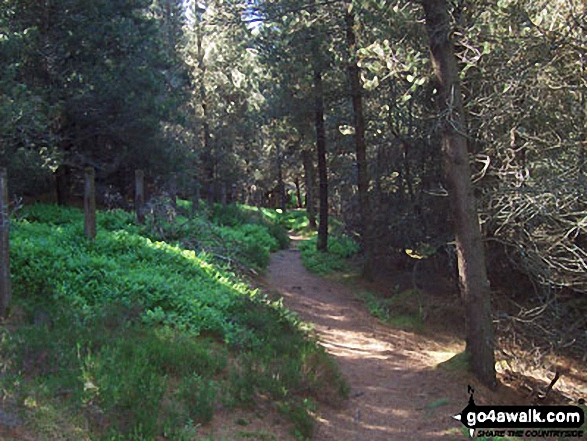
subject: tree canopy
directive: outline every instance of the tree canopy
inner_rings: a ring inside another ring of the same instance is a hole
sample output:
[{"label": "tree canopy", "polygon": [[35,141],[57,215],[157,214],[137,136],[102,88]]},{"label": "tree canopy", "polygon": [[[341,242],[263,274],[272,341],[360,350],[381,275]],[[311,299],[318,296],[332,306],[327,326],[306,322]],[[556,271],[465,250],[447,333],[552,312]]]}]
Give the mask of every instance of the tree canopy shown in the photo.
[{"label": "tree canopy", "polygon": [[[441,159],[446,122],[455,111],[462,120],[482,240],[491,288],[528,296],[531,304],[554,305],[569,295],[580,307],[565,307],[574,318],[584,313],[587,290],[586,156],[587,130],[587,31],[585,2],[578,0],[421,1],[390,0],[359,2],[348,0],[323,1],[271,0],[238,1],[108,0],[56,0],[39,2],[4,0],[0,5],[0,162],[8,168],[14,195],[36,196],[63,185],[75,193],[76,177],[87,165],[96,168],[98,183],[128,199],[134,169],[146,169],[151,187],[162,188],[173,173],[181,178],[181,191],[187,194],[197,187],[209,201],[227,199],[285,208],[294,200],[324,220],[332,214],[341,220],[347,233],[361,241],[372,274],[383,268],[400,268],[411,265],[410,256],[438,257],[456,280],[455,212],[447,201],[451,190]],[[434,4],[446,8],[446,36],[453,44],[460,100],[438,104],[444,85],[430,51],[434,35],[427,33],[425,7]],[[559,309],[548,318],[556,343],[584,350],[586,341],[571,344]],[[320,247],[326,249],[327,222],[322,223]]]}]

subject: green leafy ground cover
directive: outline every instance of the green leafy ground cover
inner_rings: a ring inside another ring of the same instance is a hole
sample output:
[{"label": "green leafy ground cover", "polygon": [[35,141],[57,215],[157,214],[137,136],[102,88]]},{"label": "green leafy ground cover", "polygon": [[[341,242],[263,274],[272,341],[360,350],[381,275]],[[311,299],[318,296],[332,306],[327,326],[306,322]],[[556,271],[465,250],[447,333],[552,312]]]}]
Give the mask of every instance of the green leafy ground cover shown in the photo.
[{"label": "green leafy ground cover", "polygon": [[[397,291],[393,297],[385,298],[378,294],[368,291],[358,284],[352,288],[358,293],[357,298],[362,301],[371,314],[387,324],[397,328],[414,331],[422,331],[424,327],[423,309],[421,304],[420,293],[416,290],[408,290],[401,292]],[[338,273],[351,273],[356,272],[350,259],[360,251],[359,245],[348,236],[333,234],[329,236],[327,253],[316,251],[316,235],[300,243],[298,247],[301,251],[302,262],[309,271],[322,276]],[[336,225],[331,225],[332,229],[336,229]]]},{"label": "green leafy ground cover", "polygon": [[11,224],[11,254],[14,295],[10,318],[0,330],[0,397],[3,407],[21,418],[24,427],[40,439],[68,439],[147,440],[162,436],[172,439],[197,439],[198,426],[211,420],[217,407],[254,407],[261,396],[270,399],[275,409],[290,419],[299,438],[311,437],[313,421],[311,414],[317,401],[337,402],[344,396],[346,388],[335,366],[320,346],[304,332],[295,316],[257,290],[251,289],[234,271],[245,266],[263,270],[270,252],[287,245],[287,236],[276,220],[242,207],[211,207],[194,217],[182,212],[181,203],[176,213],[152,214],[144,227],[136,225],[132,214],[121,211],[99,212],[97,240],[90,242],[84,239],[81,210],[44,205],[26,207]]},{"label": "green leafy ground cover", "polygon": [[418,290],[412,289],[399,292],[397,289],[393,296],[387,298],[375,293],[363,289],[358,291],[357,298],[363,301],[365,306],[373,316],[390,325],[396,328],[412,331],[422,332],[424,329],[424,315],[421,294]]},{"label": "green leafy ground cover", "polygon": [[299,209],[291,210],[284,212],[280,209],[256,208],[246,206],[243,208],[250,210],[255,210],[264,218],[270,221],[275,225],[282,227],[286,230],[293,231],[299,233],[308,233],[315,234],[309,227],[309,222],[306,210]]},{"label": "green leafy ground cover", "polygon": [[339,236],[331,235],[328,241],[328,251],[325,253],[316,250],[316,236],[313,237],[301,243],[298,247],[301,251],[302,262],[307,269],[315,274],[326,275],[336,272],[348,270],[349,266],[348,259],[359,252],[359,245],[347,236]]}]

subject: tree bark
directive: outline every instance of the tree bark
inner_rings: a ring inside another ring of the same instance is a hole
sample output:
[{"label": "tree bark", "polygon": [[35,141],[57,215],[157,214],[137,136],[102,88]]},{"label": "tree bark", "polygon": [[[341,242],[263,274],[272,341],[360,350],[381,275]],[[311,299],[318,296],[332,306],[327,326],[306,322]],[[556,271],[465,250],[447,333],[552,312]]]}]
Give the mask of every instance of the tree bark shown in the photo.
[{"label": "tree bark", "polygon": [[279,206],[283,212],[285,212],[287,203],[286,199],[286,195],[285,186],[283,178],[283,173],[282,160],[281,147],[279,141],[276,144],[276,154],[277,176],[277,186]]},{"label": "tree bark", "polygon": [[[203,150],[201,157],[203,168],[203,181],[209,185],[213,183],[215,178],[214,168],[214,162],[211,139],[211,133],[209,121],[208,100],[205,82],[206,72],[206,65],[204,59],[202,21],[201,12],[197,3],[194,7],[194,28],[197,41],[196,48],[197,46],[197,75],[196,77],[199,84],[200,105],[202,112],[202,142]],[[214,194],[209,192],[208,195],[208,203],[211,204],[216,200]]]},{"label": "tree bark", "polygon": [[492,388],[496,386],[494,347],[494,335],[491,314],[489,282],[487,278],[484,251],[471,179],[467,143],[467,131],[459,79],[459,73],[454,51],[447,0],[422,0],[430,43],[431,58],[439,85],[439,113],[441,121],[442,156],[452,209],[457,252],[460,288],[466,307],[466,315],[465,319],[467,331],[466,350],[470,358],[471,370],[483,384]]},{"label": "tree bark", "polygon": [[57,202],[59,206],[66,206],[69,198],[69,189],[70,181],[69,176],[70,174],[68,166],[64,165],[60,165],[54,174],[55,179],[56,189]]},{"label": "tree bark", "polygon": [[169,179],[169,183],[168,184],[170,203],[174,210],[178,209],[177,208],[178,185],[178,178],[177,173],[172,173]]},{"label": "tree bark", "polygon": [[137,223],[139,224],[143,224],[145,220],[144,203],[145,199],[144,188],[144,170],[135,170],[135,208]]},{"label": "tree bark", "polygon": [[10,226],[9,211],[8,182],[7,168],[0,168],[0,319],[7,316],[9,304],[12,296],[12,290],[9,257],[9,230]]},{"label": "tree bark", "polygon": [[370,201],[369,196],[369,180],[365,136],[365,123],[362,99],[362,87],[360,79],[360,70],[356,60],[355,16],[351,8],[353,3],[347,4],[346,21],[346,36],[349,55],[348,68],[349,73],[354,120],[356,157],[358,176],[357,182],[358,186],[359,206],[361,222],[360,227],[364,256],[363,277],[368,280],[372,280],[374,276],[373,269],[373,250]]},{"label": "tree bark", "polygon": [[[580,93],[581,114],[582,126],[578,159],[577,190],[577,201],[581,200],[585,188],[587,167],[586,158],[585,146],[587,143],[587,101],[586,97],[587,91],[583,87]],[[582,68],[584,72],[586,64],[582,56]]]},{"label": "tree bark", "polygon": [[216,201],[216,183],[211,181],[208,185],[207,197],[207,201],[210,206]]},{"label": "tree bark", "polygon": [[317,228],[314,194],[314,168],[312,154],[309,150],[302,151],[302,156],[304,171],[304,180],[306,191],[306,209],[309,221],[310,228],[315,229]]},{"label": "tree bark", "polygon": [[233,183],[231,186],[231,198],[230,202],[231,204],[235,204],[239,201],[236,199],[238,198],[237,185]]},{"label": "tree bark", "polygon": [[95,187],[95,171],[93,167],[86,167],[85,172],[84,199],[84,230],[86,238],[90,240],[94,240],[96,236],[96,210]]},{"label": "tree bark", "polygon": [[196,181],[193,186],[192,207],[192,213],[195,214],[199,211],[199,206],[201,194],[200,196],[200,182]]},{"label": "tree bark", "polygon": [[296,177],[294,183],[296,190],[297,207],[300,209],[303,208],[302,199],[301,195],[300,182],[298,177]]},{"label": "tree bark", "polygon": [[319,181],[319,199],[320,203],[319,210],[319,218],[317,248],[319,251],[326,252],[328,243],[328,185],[326,155],[326,142],[324,116],[323,88],[321,71],[315,67],[314,72],[315,113],[315,124],[317,136],[318,169]]},{"label": "tree bark", "polygon": [[227,186],[226,182],[222,182],[220,183],[221,199],[221,204],[224,208],[227,204]]}]

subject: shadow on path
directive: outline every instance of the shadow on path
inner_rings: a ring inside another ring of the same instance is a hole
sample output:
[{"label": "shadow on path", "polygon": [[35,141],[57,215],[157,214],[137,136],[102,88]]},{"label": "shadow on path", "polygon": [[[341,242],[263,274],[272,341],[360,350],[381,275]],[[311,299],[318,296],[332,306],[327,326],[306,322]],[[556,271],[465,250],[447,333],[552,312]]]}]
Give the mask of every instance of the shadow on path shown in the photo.
[{"label": "shadow on path", "polygon": [[269,288],[283,296],[285,304],[305,321],[313,325],[322,344],[337,360],[341,370],[351,388],[350,398],[341,409],[321,407],[315,436],[317,440],[357,441],[400,440],[461,440],[468,439],[461,432],[461,425],[450,416],[460,412],[466,404],[466,379],[449,379],[445,373],[434,368],[437,364],[451,357],[454,353],[444,353],[441,346],[431,340],[411,333],[382,326],[364,308],[347,286],[309,273],[301,263],[300,253],[295,250],[284,250],[273,255],[267,273],[266,281]]}]

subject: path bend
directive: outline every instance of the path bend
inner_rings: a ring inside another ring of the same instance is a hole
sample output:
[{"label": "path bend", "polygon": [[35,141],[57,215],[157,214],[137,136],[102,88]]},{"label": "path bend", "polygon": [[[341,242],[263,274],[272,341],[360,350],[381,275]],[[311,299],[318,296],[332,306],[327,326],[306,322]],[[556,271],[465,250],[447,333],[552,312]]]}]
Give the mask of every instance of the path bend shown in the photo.
[{"label": "path bend", "polygon": [[273,254],[266,275],[267,287],[283,296],[285,305],[314,326],[321,343],[336,360],[351,389],[350,398],[342,408],[321,408],[315,435],[316,440],[356,441],[423,440],[464,440],[459,424],[450,416],[460,412],[466,403],[466,395],[460,390],[463,386],[448,378],[444,372],[434,367],[454,354],[443,352],[441,347],[433,341],[412,333],[385,327],[369,314],[346,284],[313,275],[303,267],[299,251],[290,248]]}]

